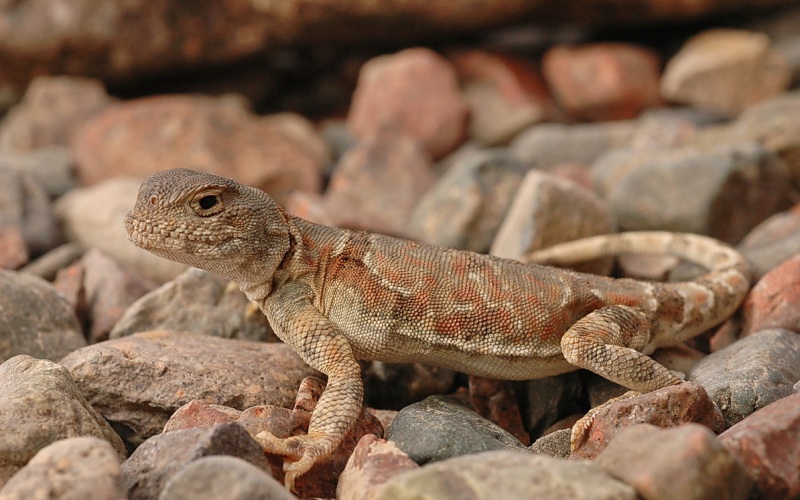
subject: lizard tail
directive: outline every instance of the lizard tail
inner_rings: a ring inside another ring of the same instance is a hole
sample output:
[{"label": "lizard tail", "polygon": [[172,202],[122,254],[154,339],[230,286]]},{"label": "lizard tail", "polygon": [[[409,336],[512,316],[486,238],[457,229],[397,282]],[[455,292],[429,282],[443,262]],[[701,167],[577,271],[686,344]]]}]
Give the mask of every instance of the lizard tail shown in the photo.
[{"label": "lizard tail", "polygon": [[664,284],[679,293],[697,316],[691,323],[696,327],[688,330],[701,330],[727,317],[734,312],[746,295],[750,286],[749,266],[743,256],[729,245],[707,236],[685,233],[657,232],[633,232],[597,236],[560,244],[528,254],[524,260],[532,263],[565,266],[597,258],[628,253],[664,255],[673,255],[707,268],[710,272],[692,281]]}]

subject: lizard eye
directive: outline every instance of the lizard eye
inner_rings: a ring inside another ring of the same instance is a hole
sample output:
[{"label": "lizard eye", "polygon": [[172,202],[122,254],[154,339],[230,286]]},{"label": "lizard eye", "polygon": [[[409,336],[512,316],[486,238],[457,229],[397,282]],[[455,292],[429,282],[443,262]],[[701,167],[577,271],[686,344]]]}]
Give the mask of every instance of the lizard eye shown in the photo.
[{"label": "lizard eye", "polygon": [[201,216],[210,216],[222,211],[223,207],[222,201],[220,195],[216,192],[211,194],[204,194],[195,198],[192,205],[197,214]]}]

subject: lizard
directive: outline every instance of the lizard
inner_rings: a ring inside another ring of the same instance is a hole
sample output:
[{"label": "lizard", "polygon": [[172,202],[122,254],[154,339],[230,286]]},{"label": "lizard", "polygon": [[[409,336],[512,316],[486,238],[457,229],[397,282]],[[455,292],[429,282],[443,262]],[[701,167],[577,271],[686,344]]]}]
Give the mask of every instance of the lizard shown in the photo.
[{"label": "lizard", "polygon": [[[222,177],[181,168],[152,173],[142,183],[133,209],[127,214],[124,222],[130,242],[159,256],[210,271],[236,282],[249,299],[258,305],[281,340],[292,346],[305,362],[327,376],[327,385],[313,411],[307,434],[282,439],[263,431],[255,437],[266,452],[284,456],[285,486],[292,489],[295,479],[332,452],[355,421],[363,403],[363,386],[358,359],[400,363],[419,362],[495,379],[524,380],[547,377],[583,368],[594,372],[633,391],[647,392],[683,382],[681,378],[648,356],[657,348],[676,345],[722,322],[736,310],[750,287],[749,272],[745,259],[730,246],[706,236],[658,231],[608,234],[570,242],[532,253],[525,262],[447,248],[366,232],[319,225],[287,213],[265,192]],[[564,264],[630,252],[674,255],[709,268],[708,273],[690,282],[663,283],[585,274],[541,264]],[[591,412],[572,428],[572,449],[591,421]]]}]

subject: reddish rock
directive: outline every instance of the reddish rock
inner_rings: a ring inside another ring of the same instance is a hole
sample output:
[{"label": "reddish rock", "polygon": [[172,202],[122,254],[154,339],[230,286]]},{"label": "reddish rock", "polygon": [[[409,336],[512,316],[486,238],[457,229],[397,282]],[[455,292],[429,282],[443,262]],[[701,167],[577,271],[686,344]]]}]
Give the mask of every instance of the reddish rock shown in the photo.
[{"label": "reddish rock", "polygon": [[556,46],[545,53],[542,62],[543,73],[559,105],[570,115],[579,119],[597,121],[627,119],[636,117],[641,111],[660,103],[659,86],[660,61],[657,53],[645,48],[627,44],[604,43],[581,46]]},{"label": "reddish rock", "polygon": [[456,148],[464,139],[467,125],[468,107],[458,88],[458,81],[453,66],[445,59],[427,48],[411,48],[392,55],[378,57],[367,62],[361,70],[347,121],[350,129],[357,138],[364,139],[389,129],[420,140],[433,158],[439,158]]},{"label": "reddish rock", "polygon": [[321,171],[326,161],[321,152],[326,149],[319,138],[314,138],[307,130],[310,125],[298,125],[299,118],[290,116],[261,118],[251,114],[237,100],[196,96],[159,96],[130,101],[110,107],[95,116],[78,131],[72,144],[79,176],[85,184],[95,184],[112,176],[131,176],[140,178],[159,170],[182,167],[233,178],[242,183],[267,191],[280,202],[293,190],[319,191],[321,185]]},{"label": "reddish rock", "polygon": [[719,436],[719,441],[744,464],[745,469],[755,478],[757,488],[762,498],[796,498],[800,496],[800,445],[800,393],[795,393],[766,406],[739,422]]},{"label": "reddish rock", "polygon": [[585,439],[572,454],[572,458],[595,458],[622,430],[636,424],[647,423],[663,428],[674,427],[686,423],[699,423],[718,433],[725,429],[722,414],[701,386],[691,382],[686,382],[679,385],[664,388],[634,398],[616,402],[600,410],[586,432]]},{"label": "reddish rock", "polygon": [[74,77],[58,76],[60,77],[38,77],[30,83],[22,101],[12,109],[0,124],[0,151],[9,152],[28,152],[51,146],[68,146],[75,131],[92,116],[112,103],[113,99],[107,94],[101,81]]},{"label": "reddish rock", "polygon": [[506,430],[526,446],[531,444],[530,436],[524,427],[516,393],[511,382],[474,376],[469,376],[470,401],[477,413]]},{"label": "reddish rock", "polygon": [[800,254],[790,258],[764,276],[751,290],[742,306],[741,314],[742,318],[742,335],[748,335],[771,328],[783,328],[800,334]]},{"label": "reddish rock", "polygon": [[11,270],[19,268],[28,262],[29,256],[29,252],[20,228],[15,225],[0,226],[0,269],[6,269]]},{"label": "reddish rock", "polygon": [[704,426],[688,423],[674,428],[664,429],[645,424],[633,426],[619,433],[594,462],[614,477],[636,488],[641,498],[650,499],[666,497],[687,500],[701,500],[711,498],[746,500],[752,487],[753,481],[736,458],[718,442],[714,433]]},{"label": "reddish rock", "polygon": [[554,105],[547,89],[533,64],[523,59],[482,51],[474,50],[454,53],[449,56],[459,75],[462,84],[464,96],[469,106],[470,112],[469,133],[471,137],[486,145],[498,145],[505,144],[523,129],[535,123],[549,120],[555,113]]},{"label": "reddish rock", "polygon": [[765,34],[736,30],[709,30],[689,39],[675,56],[667,63],[661,85],[662,95],[669,100],[683,103],[734,116],[747,107],[784,91],[790,83],[791,72],[787,62],[771,48],[769,39]]},{"label": "reddish rock", "polygon": [[381,439],[374,435],[368,434],[360,439],[339,479],[336,492],[336,498],[351,500],[369,500],[375,498],[376,489],[380,487],[392,478],[405,472],[418,469],[420,467],[404,453],[392,442]]}]

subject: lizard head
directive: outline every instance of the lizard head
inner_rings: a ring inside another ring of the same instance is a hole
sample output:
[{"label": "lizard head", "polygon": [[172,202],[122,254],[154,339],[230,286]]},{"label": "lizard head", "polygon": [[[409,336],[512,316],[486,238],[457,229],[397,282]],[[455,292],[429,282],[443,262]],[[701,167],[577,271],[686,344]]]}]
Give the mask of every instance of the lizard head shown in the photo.
[{"label": "lizard head", "polygon": [[285,213],[276,202],[264,192],[226,178],[185,169],[173,169],[153,173],[144,180],[139,190],[135,206],[126,216],[125,227],[131,242],[140,247],[164,258],[207,270],[243,284],[261,283],[270,279],[289,249],[288,227]]}]

